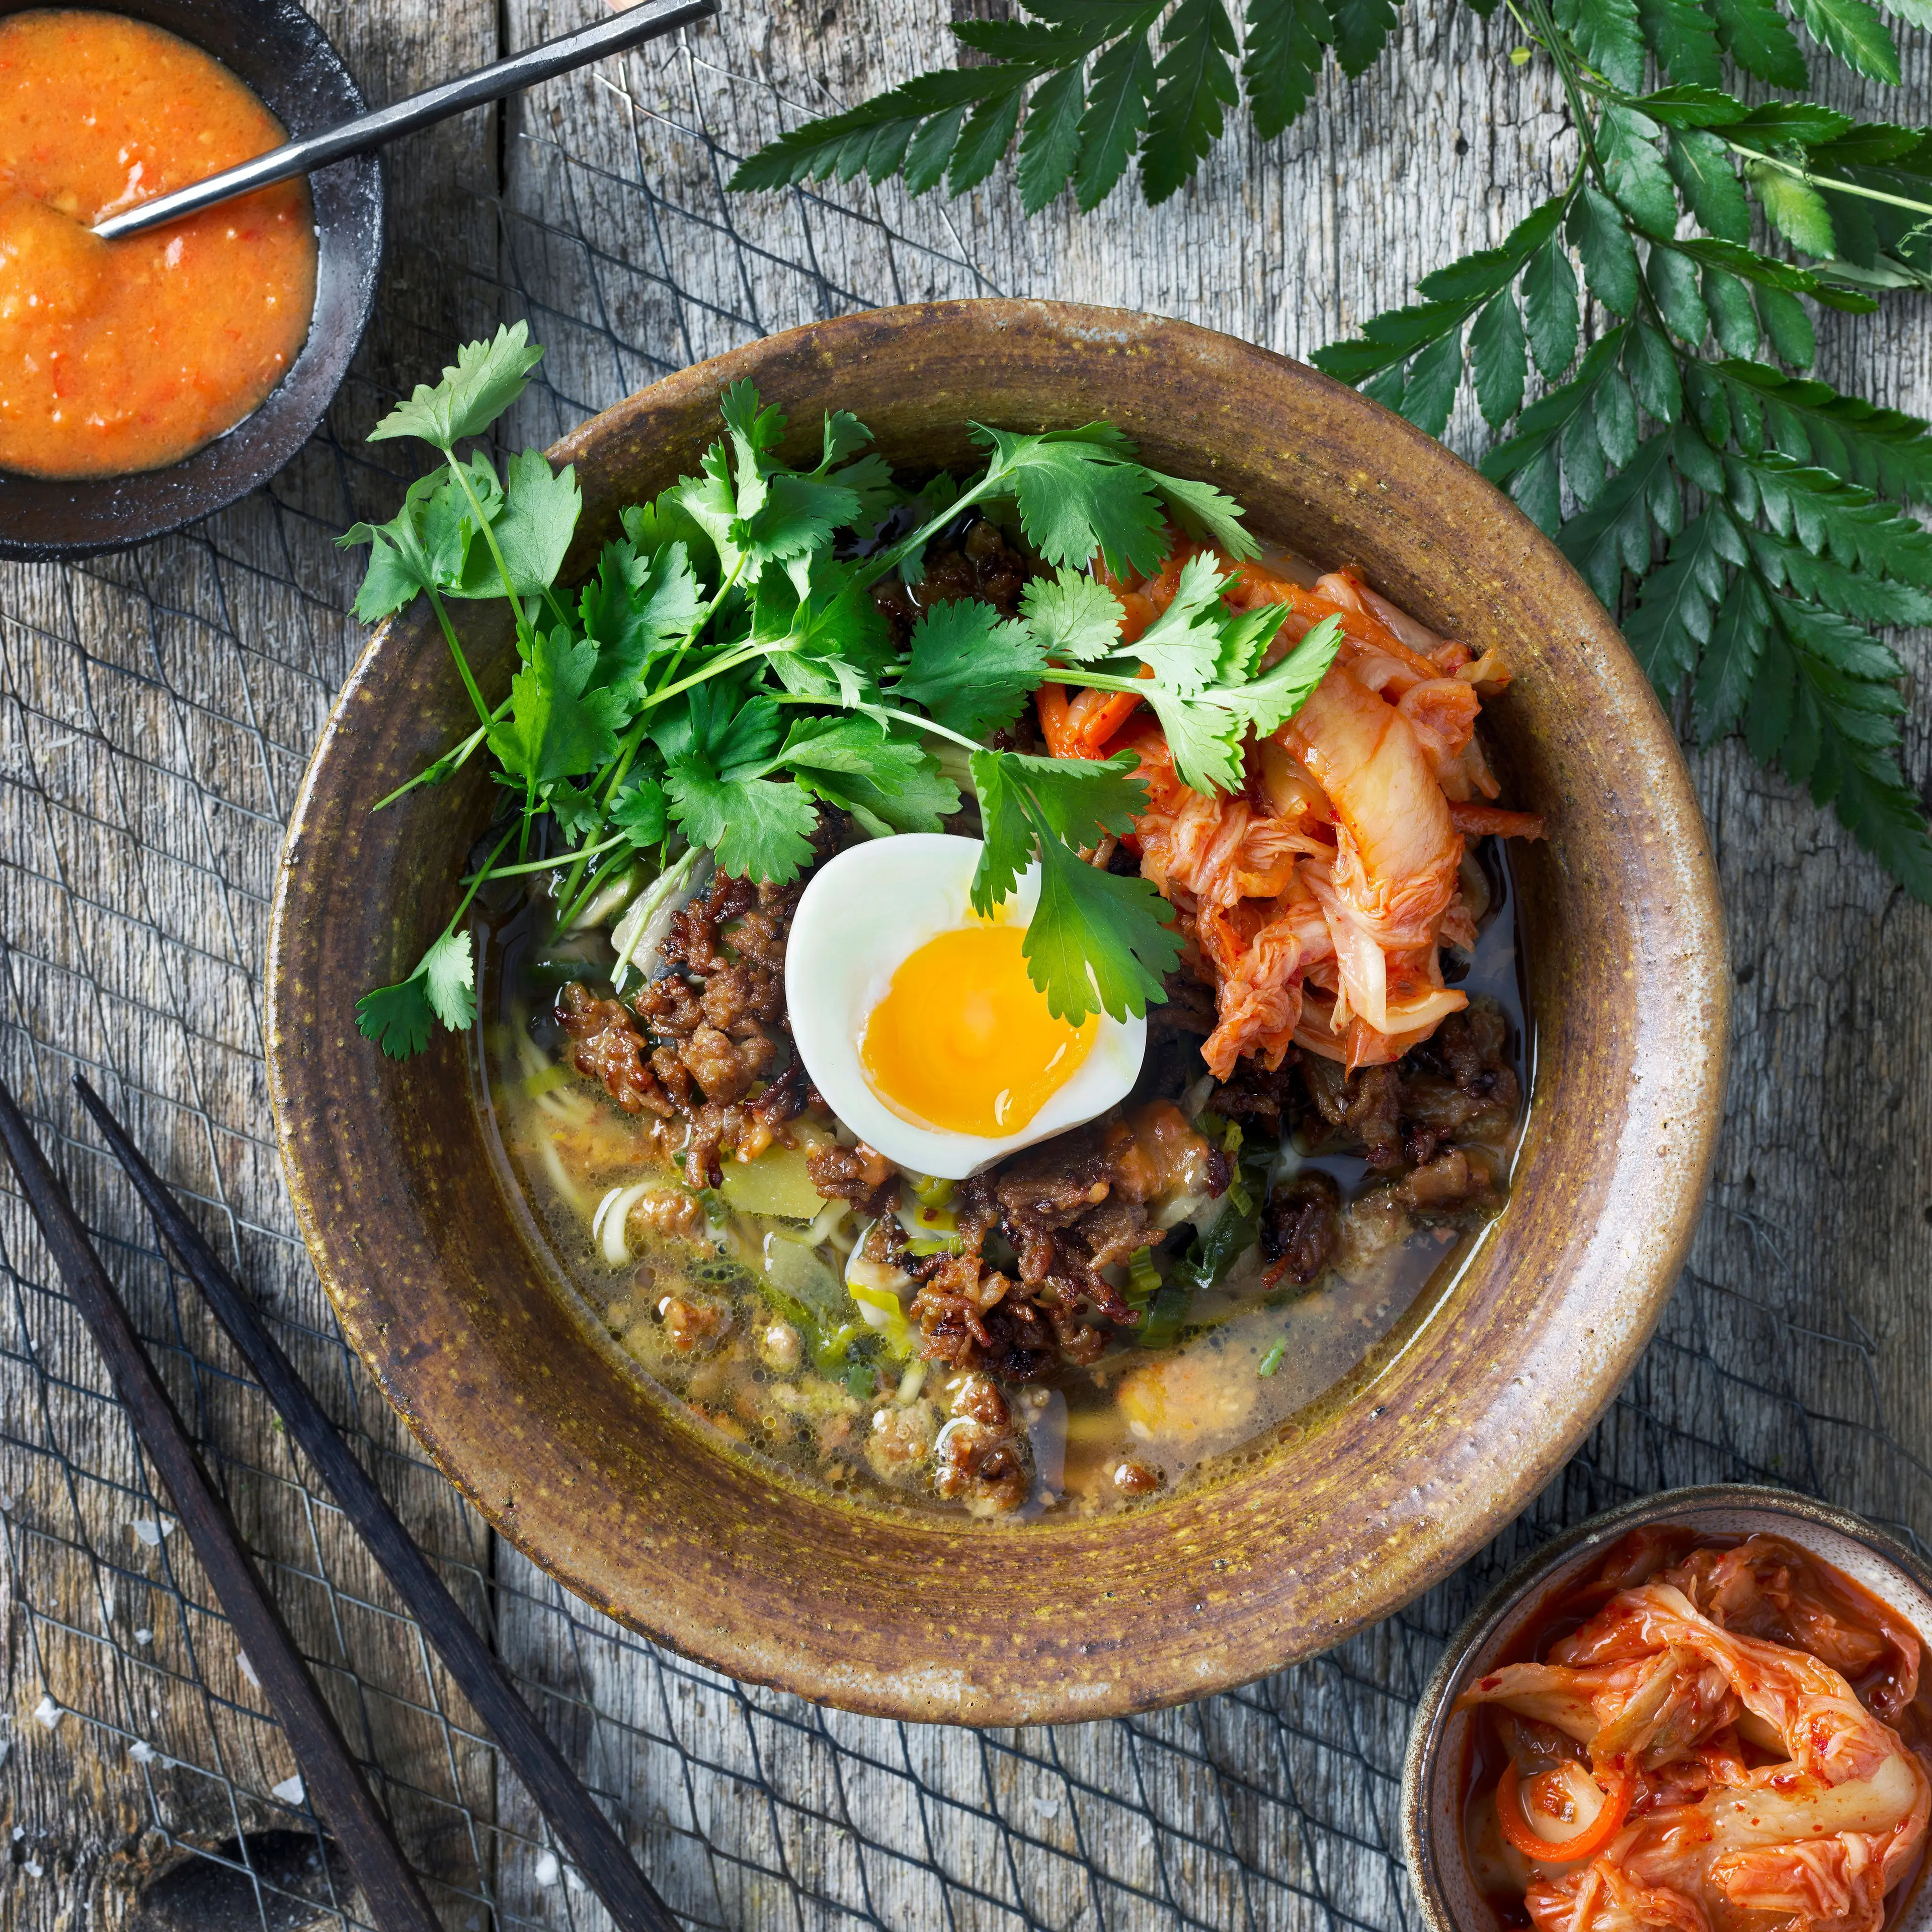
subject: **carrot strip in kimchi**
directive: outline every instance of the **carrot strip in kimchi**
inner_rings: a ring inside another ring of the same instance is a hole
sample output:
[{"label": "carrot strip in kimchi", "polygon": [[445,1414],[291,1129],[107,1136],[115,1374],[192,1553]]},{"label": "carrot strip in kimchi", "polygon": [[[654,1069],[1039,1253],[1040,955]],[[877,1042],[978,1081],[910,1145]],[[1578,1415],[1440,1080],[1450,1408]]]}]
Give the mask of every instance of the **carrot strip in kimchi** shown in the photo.
[{"label": "carrot strip in kimchi", "polygon": [[[1887,1897],[1916,1872],[1925,1847],[1932,1789],[1918,1687],[1920,1641],[1886,1606],[1808,1552],[1776,1538],[1756,1535],[1730,1546],[1697,1546],[1688,1532],[1638,1531],[1613,1550],[1592,1586],[1546,1610],[1546,1628],[1564,1634],[1482,1677],[1458,1705],[1481,1712],[1506,1760],[1491,1786],[1480,1776],[1465,1817],[1470,1868],[1484,1890],[1516,1895],[1538,1932],[1882,1932]],[[1486,1738],[1478,1760],[1496,1762]]]},{"label": "carrot strip in kimchi", "polygon": [[1502,658],[1440,637],[1342,570],[1304,586],[1286,575],[1179,538],[1156,577],[1126,580],[1096,571],[1122,603],[1122,641],[1130,646],[1174,600],[1184,562],[1205,550],[1228,578],[1223,598],[1234,610],[1286,607],[1268,659],[1276,660],[1325,617],[1340,621],[1342,648],[1320,684],[1280,733],[1247,745],[1246,784],[1239,793],[1202,794],[1179,781],[1160,726],[1132,694],[1042,686],[1036,704],[1043,735],[1054,756],[1097,758],[1130,750],[1149,788],[1149,808],[1133,821],[1142,872],[1174,906],[1198,970],[1214,988],[1218,1023],[1202,1048],[1208,1070],[1225,1080],[1244,1054],[1277,1070],[1292,1045],[1355,1068],[1394,1062],[1468,1001],[1442,977],[1441,948],[1473,945],[1476,925],[1464,891],[1466,842],[1486,836],[1541,838],[1541,818],[1495,806],[1499,790],[1475,732],[1482,704],[1510,681]]}]

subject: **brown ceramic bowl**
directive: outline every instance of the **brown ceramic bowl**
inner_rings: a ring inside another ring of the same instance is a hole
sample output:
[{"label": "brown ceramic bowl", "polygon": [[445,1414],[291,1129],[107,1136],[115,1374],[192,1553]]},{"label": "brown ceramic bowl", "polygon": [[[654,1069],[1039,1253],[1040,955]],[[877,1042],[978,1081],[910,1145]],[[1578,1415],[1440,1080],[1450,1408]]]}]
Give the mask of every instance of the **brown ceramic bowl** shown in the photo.
[{"label": "brown ceramic bowl", "polygon": [[[1861,1585],[1923,1636],[1932,1631],[1932,1571],[1903,1545],[1854,1515],[1787,1491],[1749,1485],[1718,1485],[1672,1490],[1590,1518],[1534,1552],[1506,1577],[1455,1634],[1424,1694],[1412,1731],[1404,1768],[1401,1812],[1406,1858],[1426,1932],[1500,1932],[1496,1914],[1483,1901],[1468,1873],[1460,1828],[1472,1715],[1454,1710],[1460,1694],[1506,1655],[1519,1634],[1556,1590],[1585,1579],[1620,1538],[1636,1528],[1680,1525],[1711,1536],[1736,1539],[1754,1534],[1777,1535],[1810,1552]],[[1888,1917],[1887,1932],[1925,1932],[1932,1922],[1932,1894],[1920,1880]]]},{"label": "brown ceramic bowl", "polygon": [[[1304,367],[1199,328],[1118,311],[991,300],[856,315],[753,344],[664,380],[584,425],[551,452],[576,465],[586,504],[573,568],[618,530],[619,511],[695,470],[726,383],[748,377],[810,437],[824,406],[856,410],[896,463],[964,465],[970,418],[1025,430],[1111,418],[1164,470],[1208,478],[1241,500],[1259,532],[1316,559],[1355,561],[1383,592],[1475,648],[1504,646],[1518,675],[1490,719],[1509,800],[1544,813],[1551,836],[1519,865],[1535,1025],[1534,1090],[1509,1204],[1433,1318],[1412,1320],[1334,1398],[1221,1474],[1125,1517],[1010,1528],[882,1516],[723,1449],[571,1312],[527,1214],[492,1171],[464,1044],[448,1035],[410,1063],[390,1063],[355,1031],[356,997],[408,971],[438,927],[490,802],[480,760],[459,782],[372,817],[368,808],[468,728],[465,698],[434,624],[412,612],[380,632],[343,691],[297,802],[275,899],[269,961],[268,1068],[286,1176],[310,1246],[349,1336],[430,1453],[505,1536],[596,1607],[719,1670],[852,1708],[911,1718],[1004,1724],[1096,1718],[1214,1692],[1325,1647],[1428,1587],[1524,1505],[1581,1438],[1634,1361],[1671,1291],[1706,1189],[1726,1060],[1727,974],[1718,896],[1698,810],[1669,726],[1614,627],[1558,553],[1475,472],[1391,414]],[[471,650],[486,690],[507,682],[508,638],[480,630]]]}]

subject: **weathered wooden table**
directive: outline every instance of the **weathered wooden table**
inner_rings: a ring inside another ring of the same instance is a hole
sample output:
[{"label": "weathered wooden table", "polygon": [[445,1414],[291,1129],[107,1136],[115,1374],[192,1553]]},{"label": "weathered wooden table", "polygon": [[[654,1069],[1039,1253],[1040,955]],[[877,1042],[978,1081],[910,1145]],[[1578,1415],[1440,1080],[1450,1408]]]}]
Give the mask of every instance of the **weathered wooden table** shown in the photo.
[{"label": "weathered wooden table", "polygon": [[[1690,1274],[1630,1388],[1532,1517],[1454,1582],[1330,1657],[1234,1696],[1125,1725],[982,1736],[858,1721],[720,1682],[602,1622],[493,1540],[412,1447],[344,1353],[295,1234],[273,1159],[260,1054],[258,979],[280,828],[328,703],[360,643],[344,613],[356,572],[329,541],[355,515],[389,514],[404,478],[358,439],[389,400],[495,320],[524,313],[550,354],[518,428],[537,440],[671,368],[764,332],[846,309],[935,295],[1040,294],[1179,314],[1295,354],[1341,334],[1455,253],[1497,239],[1568,166],[1571,132],[1541,70],[1509,64],[1508,22],[1414,0],[1396,46],[1365,82],[1329,78],[1307,118],[1274,144],[1237,132],[1193,185],[1156,212],[1122,192],[1091,218],[1060,207],[1024,226],[1005,172],[960,203],[859,190],[734,202],[720,191],[729,161],[778,128],[779,104],[852,100],[940,57],[942,22],[918,0],[780,1],[418,139],[392,157],[392,241],[377,323],[327,432],[268,492],[188,535],[74,569],[0,566],[0,1065],[60,1155],[306,1645],[455,1926],[601,1922],[392,1601],[77,1123],[65,1077],[87,1070],[230,1249],[338,1416],[359,1427],[382,1481],[509,1657],[675,1905],[706,1925],[1406,1925],[1393,1801],[1408,1712],[1440,1638],[1495,1564],[1553,1522],[1667,1483],[1737,1476],[1786,1480],[1932,1536],[1926,1282],[1932,1261],[1932,916],[1907,902],[1834,826],[1730,747],[1694,764],[1722,862],[1737,976],[1736,1064],[1712,1208]],[[312,1856],[288,1749],[142,1474],[95,1359],[13,1194],[0,1196],[8,1304],[0,1366],[0,1532],[5,1538],[4,1922],[34,1928],[306,1923],[279,1894],[338,1882]],[[373,99],[386,99],[578,22],[588,5],[335,0],[321,16]],[[1821,370],[1916,413],[1932,413],[1932,308],[1906,297],[1874,319],[1822,318]],[[1902,91],[1856,104],[1888,119],[1932,119],[1926,36],[1916,35]],[[1909,768],[1932,770],[1923,695],[1907,724]]]}]

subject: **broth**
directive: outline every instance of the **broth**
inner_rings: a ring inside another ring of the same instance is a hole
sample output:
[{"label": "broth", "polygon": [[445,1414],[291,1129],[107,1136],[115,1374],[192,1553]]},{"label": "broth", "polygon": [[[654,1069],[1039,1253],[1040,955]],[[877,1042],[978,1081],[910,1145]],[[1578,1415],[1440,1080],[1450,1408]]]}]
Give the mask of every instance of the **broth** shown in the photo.
[{"label": "broth", "polygon": [[[504,1164],[580,1307],[660,1386],[734,1444],[878,1504],[994,1514],[982,1492],[944,1496],[910,1472],[929,1467],[934,1441],[982,1399],[986,1376],[918,1360],[917,1337],[868,1328],[843,1286],[865,1219],[844,1204],[800,1196],[803,1148],[775,1149],[744,1168],[728,1160],[722,1190],[687,1189],[653,1120],[620,1111],[599,1084],[575,1071],[554,1011],[562,983],[603,976],[614,962],[605,934],[579,934],[540,955],[532,937],[550,910],[543,900],[500,908],[476,927],[484,974],[480,1082]],[[1247,1137],[1238,1170],[1264,1187],[1312,1171],[1332,1177],[1346,1204],[1334,1258],[1305,1289],[1268,1286],[1261,1251],[1252,1244],[1219,1285],[1195,1292],[1171,1346],[1148,1348],[1126,1329],[1088,1366],[1056,1358],[1039,1378],[1005,1388],[1025,1493],[1006,1513],[1020,1521],[1121,1507],[1201,1479],[1224,1458],[1260,1441],[1351,1378],[1405,1318],[1424,1321],[1453,1285],[1489,1216],[1411,1212],[1361,1155],[1311,1141],[1304,1130],[1260,1147]],[[1500,1018],[1522,1102],[1502,1132],[1456,1145],[1486,1154],[1502,1186],[1519,1140],[1532,1071],[1515,889],[1502,841],[1486,839],[1474,854],[1491,898],[1472,956],[1446,957],[1448,980]],[[1200,1103],[1200,1060],[1150,1052],[1136,1102]],[[908,1198],[902,1219],[910,1238],[945,1222]],[[807,1114],[792,1124],[804,1148],[832,1136]],[[805,1315],[830,1340],[814,1352]],[[1144,1334],[1161,1309],[1157,1296],[1142,1314]]]}]

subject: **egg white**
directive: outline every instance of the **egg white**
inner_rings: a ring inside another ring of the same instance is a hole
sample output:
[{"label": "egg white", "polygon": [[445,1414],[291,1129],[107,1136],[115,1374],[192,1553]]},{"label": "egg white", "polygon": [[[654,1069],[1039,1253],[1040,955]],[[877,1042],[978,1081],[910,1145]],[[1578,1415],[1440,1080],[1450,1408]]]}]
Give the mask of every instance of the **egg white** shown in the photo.
[{"label": "egg white", "polygon": [[[893,1110],[871,1088],[859,1052],[868,1018],[902,962],[934,937],[970,922],[969,888],[982,849],[980,840],[937,834],[899,834],[851,847],[819,867],[801,897],[791,925],[786,954],[785,988],[793,1038],[810,1078],[840,1119],[864,1141],[902,1168],[938,1178],[962,1179],[1006,1155],[1093,1119],[1130,1092],[1143,1064],[1147,1031],[1144,1016],[1119,1020],[1100,1012],[1094,1042],[1083,1064],[1024,1127],[1000,1138],[966,1135],[914,1123]],[[1039,898],[1038,866],[1022,876],[1004,915],[1022,927],[1030,921]]]}]

